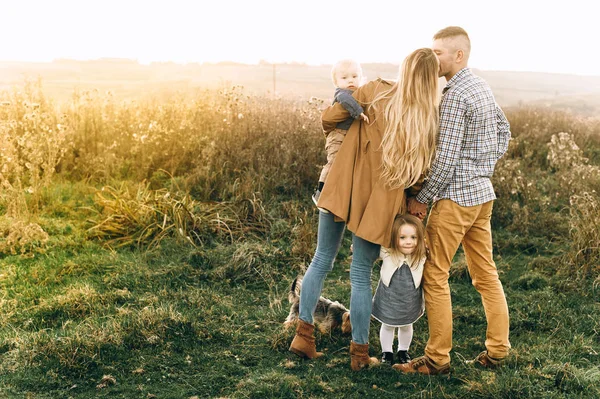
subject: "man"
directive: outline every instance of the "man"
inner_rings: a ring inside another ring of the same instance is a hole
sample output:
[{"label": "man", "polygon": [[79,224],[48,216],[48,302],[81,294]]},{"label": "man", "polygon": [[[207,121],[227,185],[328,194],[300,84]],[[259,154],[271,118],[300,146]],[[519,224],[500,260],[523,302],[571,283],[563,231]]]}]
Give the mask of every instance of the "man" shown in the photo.
[{"label": "man", "polygon": [[440,128],[435,158],[428,178],[419,194],[409,200],[409,213],[424,218],[429,202],[434,201],[426,228],[426,240],[431,254],[424,268],[423,284],[430,336],[425,349],[425,355],[405,364],[397,364],[395,368],[407,373],[444,374],[449,372],[452,343],[452,312],[450,291],[448,280],[452,259],[462,242],[472,283],[481,295],[487,321],[486,348],[472,363],[491,368],[499,366],[509,351],[509,319],[507,303],[492,255],[491,217],[493,201],[496,197],[490,180],[497,160],[506,152],[510,136],[510,126],[486,82],[473,74],[467,66],[470,52],[470,39],[461,27],[448,27],[436,33],[432,47],[440,62],[440,75],[445,77],[447,84],[443,91],[440,107]]}]

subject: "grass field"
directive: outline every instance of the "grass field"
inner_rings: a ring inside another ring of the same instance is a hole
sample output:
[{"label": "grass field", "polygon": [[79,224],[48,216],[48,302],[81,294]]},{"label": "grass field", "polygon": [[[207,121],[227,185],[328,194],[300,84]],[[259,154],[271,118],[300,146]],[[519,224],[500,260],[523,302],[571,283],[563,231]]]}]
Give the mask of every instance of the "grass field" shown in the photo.
[{"label": "grass field", "polygon": [[[39,85],[31,84],[4,95],[0,109],[2,156],[0,208],[0,398],[315,398],[380,397],[385,395],[426,398],[592,398],[600,397],[600,210],[597,193],[600,189],[600,121],[557,111],[527,107],[507,109],[514,138],[493,179],[497,194],[493,221],[495,257],[510,308],[512,353],[505,367],[496,371],[482,371],[463,364],[482,350],[486,324],[479,296],[471,284],[462,254],[457,254],[451,273],[454,319],[454,345],[451,375],[443,377],[404,376],[386,367],[351,372],[348,351],[350,337],[339,333],[317,336],[317,346],[326,356],[314,361],[302,361],[287,351],[293,332],[281,328],[289,308],[286,297],[291,281],[305,270],[315,248],[317,213],[309,197],[324,159],[317,103],[248,96],[240,87],[214,92],[127,101],[95,92],[82,93],[65,102],[54,102]],[[323,295],[348,305],[349,301],[349,235],[326,282]],[[426,317],[416,322],[412,354],[421,354],[427,338]],[[378,324],[371,323],[371,355],[379,354]],[[376,264],[372,278],[373,287],[379,278]]]}]

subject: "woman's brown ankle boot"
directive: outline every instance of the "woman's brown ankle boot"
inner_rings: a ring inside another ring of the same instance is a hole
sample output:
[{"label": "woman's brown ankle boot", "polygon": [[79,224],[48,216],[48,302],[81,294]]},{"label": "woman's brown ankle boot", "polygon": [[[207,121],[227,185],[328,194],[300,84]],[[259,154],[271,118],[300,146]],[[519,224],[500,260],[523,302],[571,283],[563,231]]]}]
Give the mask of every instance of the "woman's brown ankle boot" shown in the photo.
[{"label": "woman's brown ankle boot", "polygon": [[360,370],[365,367],[372,366],[379,364],[379,360],[374,357],[369,357],[368,352],[369,344],[358,344],[352,341],[350,345],[351,365],[352,370],[356,371]]},{"label": "woman's brown ankle boot", "polygon": [[316,348],[314,334],[314,325],[299,319],[296,330],[296,334],[290,346],[289,350],[299,356],[310,359],[317,358],[323,355],[322,351],[317,353]]}]

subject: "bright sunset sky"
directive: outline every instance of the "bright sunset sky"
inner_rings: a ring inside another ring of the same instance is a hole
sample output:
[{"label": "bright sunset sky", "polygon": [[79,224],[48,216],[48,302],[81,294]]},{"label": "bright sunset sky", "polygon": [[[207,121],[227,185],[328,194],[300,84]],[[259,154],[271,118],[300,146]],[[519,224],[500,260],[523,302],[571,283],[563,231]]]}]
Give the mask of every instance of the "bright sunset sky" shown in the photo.
[{"label": "bright sunset sky", "polygon": [[474,0],[441,1],[437,0],[386,1],[268,0],[239,1],[229,0],[145,0],[1,0],[0,34],[3,39],[0,48],[0,61],[51,61],[58,58],[93,59],[108,57],[137,59],[141,64],[156,61],[173,61],[178,63],[232,61],[255,63],[262,59],[271,62],[305,62],[311,64],[330,64],[339,59],[352,57],[363,63],[374,62],[398,63],[415,48],[430,46],[432,36],[437,30],[450,25],[459,25],[466,29],[472,40],[471,67],[487,70],[529,71],[600,75],[598,48],[599,7],[594,0],[500,0],[496,1]]}]

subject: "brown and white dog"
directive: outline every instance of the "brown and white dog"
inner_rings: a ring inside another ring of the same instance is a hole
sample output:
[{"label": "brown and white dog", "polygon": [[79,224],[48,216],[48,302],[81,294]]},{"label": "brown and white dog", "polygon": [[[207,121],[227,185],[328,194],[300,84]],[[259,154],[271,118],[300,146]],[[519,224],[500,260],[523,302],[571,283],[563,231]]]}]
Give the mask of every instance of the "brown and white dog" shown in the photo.
[{"label": "brown and white dog", "polygon": [[[336,301],[334,302],[321,296],[318,301],[313,317],[314,324],[322,334],[328,333],[339,327],[342,333],[346,334],[351,332],[351,327],[349,310],[343,305]],[[292,284],[288,295],[288,299],[291,304],[289,313],[284,323],[286,329],[297,323],[299,312],[299,296],[297,292],[301,287],[301,282],[297,277]]]}]

